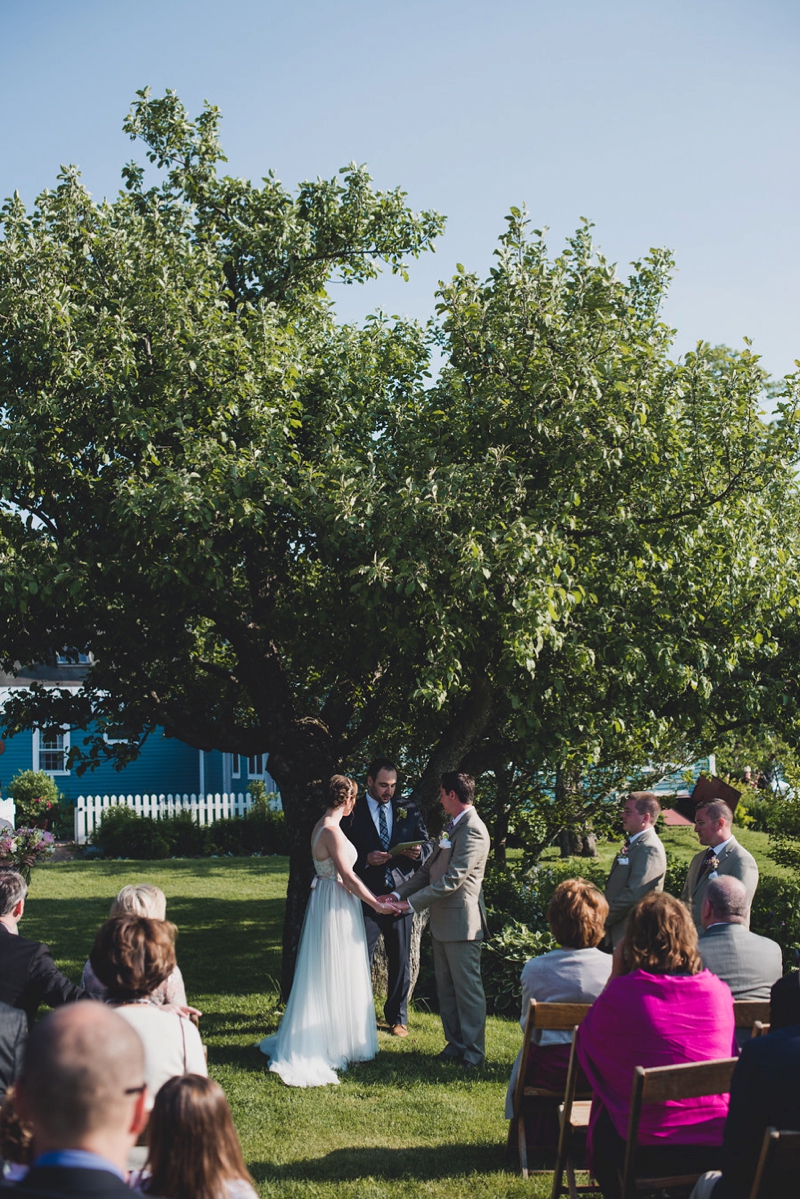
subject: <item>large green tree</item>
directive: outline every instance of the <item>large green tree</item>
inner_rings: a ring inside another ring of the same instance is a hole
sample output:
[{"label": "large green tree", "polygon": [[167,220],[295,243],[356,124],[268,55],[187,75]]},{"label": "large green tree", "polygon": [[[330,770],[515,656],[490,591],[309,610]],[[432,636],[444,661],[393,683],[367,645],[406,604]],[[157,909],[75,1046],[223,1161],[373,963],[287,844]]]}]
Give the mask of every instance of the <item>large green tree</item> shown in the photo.
[{"label": "large green tree", "polygon": [[[583,228],[555,261],[515,210],[486,282],[463,271],[442,290],[435,331],[377,317],[358,328],[337,323],[325,288],[333,275],[364,282],[384,263],[400,272],[442,229],[435,213],[411,214],[401,192],[376,193],[361,168],[287,193],[271,175],[258,187],[220,174],[215,109],[190,122],[176,97],[140,94],[127,123],[162,176],[153,186],[135,163],[125,168],[126,190],[111,203],[94,203],[72,169],[27,212],[17,197],[5,204],[0,259],[0,539],[4,666],[39,660],[67,646],[92,649],[95,659],[82,695],[27,692],[5,711],[8,731],[49,723],[124,722],[144,735],[157,725],[195,746],[245,754],[265,752],[284,799],[291,845],[283,982],[290,980],[309,878],[308,836],[327,776],[378,751],[401,752],[416,763],[415,795],[430,808],[441,769],[467,764],[480,771],[508,761],[566,776],[703,738],[712,716],[724,722],[793,696],[782,679],[768,687],[792,652],[796,602],[785,582],[793,563],[795,414],[791,380],[778,419],[769,424],[757,414],[765,380],[755,357],[699,350],[680,365],[669,360],[670,333],[658,316],[671,264],[657,252],[621,281]],[[787,568],[756,573],[749,563],[768,546]],[[87,765],[112,748],[92,739],[74,747]],[[446,363],[435,382],[428,377],[432,335]]]}]

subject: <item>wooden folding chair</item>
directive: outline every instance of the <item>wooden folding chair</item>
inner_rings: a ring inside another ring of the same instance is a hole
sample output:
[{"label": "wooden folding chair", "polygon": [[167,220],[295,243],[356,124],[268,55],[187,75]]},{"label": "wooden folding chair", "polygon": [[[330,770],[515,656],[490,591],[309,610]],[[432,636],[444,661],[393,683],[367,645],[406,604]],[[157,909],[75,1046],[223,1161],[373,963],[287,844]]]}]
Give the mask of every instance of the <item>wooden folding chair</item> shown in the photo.
[{"label": "wooden folding chair", "polygon": [[757,1000],[734,1000],[734,1010],[735,1028],[740,1029],[752,1029],[756,1021],[768,1024],[771,1018],[770,1002]]},{"label": "wooden folding chair", "polygon": [[[556,1164],[554,1172],[551,1199],[556,1199],[565,1194],[574,1199],[583,1194],[600,1194],[600,1188],[592,1182],[579,1186],[576,1181],[575,1158],[579,1139],[585,1147],[585,1134],[588,1127],[591,1108],[591,1095],[579,1099],[576,1094],[579,1066],[576,1047],[577,1025],[573,1031],[573,1038],[563,1104],[559,1109],[560,1130]],[[561,1183],[565,1172],[567,1177],[566,1187]]]},{"label": "wooden folding chair", "polygon": [[564,1100],[564,1090],[552,1090],[526,1085],[525,1080],[529,1053],[535,1030],[571,1030],[582,1022],[591,1005],[584,1003],[540,1003],[532,998],[527,1014],[520,1062],[513,1099],[513,1115],[509,1125],[508,1146],[510,1151],[517,1144],[522,1177],[527,1178],[529,1174],[527,1158],[527,1130],[526,1117],[535,1100],[538,1111],[550,1106],[555,1114]]},{"label": "wooden folding chair", "polygon": [[750,1199],[774,1199],[778,1195],[789,1195],[794,1192],[800,1172],[800,1131],[781,1131],[769,1126],[765,1131],[761,1152],[752,1188],[750,1194]]},{"label": "wooden folding chair", "polygon": [[767,1035],[770,1030],[770,1023],[764,1023],[760,1020],[756,1020],[753,1025],[752,1037],[758,1037]]},{"label": "wooden folding chair", "polygon": [[636,1067],[633,1080],[625,1158],[621,1181],[622,1199],[630,1199],[638,1192],[656,1191],[677,1187],[691,1187],[704,1171],[670,1176],[636,1176],[636,1161],[639,1126],[642,1107],[649,1104],[728,1093],[732,1074],[738,1058],[728,1058],[702,1062],[692,1062],[671,1066],[648,1068]]}]

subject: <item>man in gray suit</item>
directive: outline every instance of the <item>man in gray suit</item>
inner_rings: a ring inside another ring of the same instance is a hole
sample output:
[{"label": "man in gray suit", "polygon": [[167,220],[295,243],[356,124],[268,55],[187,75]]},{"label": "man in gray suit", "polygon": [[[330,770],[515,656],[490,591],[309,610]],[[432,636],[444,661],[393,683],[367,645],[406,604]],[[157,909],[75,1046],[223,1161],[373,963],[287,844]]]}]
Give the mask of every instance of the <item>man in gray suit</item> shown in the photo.
[{"label": "man in gray suit", "polygon": [[606,922],[605,941],[607,948],[613,949],[624,935],[630,910],[649,891],[663,891],[667,864],[665,850],[654,828],[661,809],[657,796],[650,792],[632,792],[625,799],[622,811],[622,823],[626,836],[625,844],[615,859],[605,889],[605,896],[609,905],[609,913]]},{"label": "man in gray suit", "polygon": [[749,928],[749,911],[759,878],[758,867],[752,855],[740,845],[732,834],[733,813],[724,801],[717,799],[698,805],[695,814],[695,829],[699,840],[707,849],[697,854],[691,862],[681,898],[691,906],[693,920],[698,930],[702,932],[701,911],[708,883],[712,880],[724,876],[732,876],[744,883],[747,899],[747,913],[744,926]]},{"label": "man in gray suit", "polygon": [[467,1068],[477,1069],[483,1065],[485,1054],[486,1003],[480,968],[481,946],[487,931],[482,885],[490,844],[489,832],[473,807],[474,781],[468,774],[452,771],[441,775],[440,802],[450,819],[433,853],[419,869],[396,889],[395,897],[402,899],[410,898],[401,910],[429,911],[436,982],[446,1046],[440,1055],[443,1059],[461,1062]]},{"label": "man in gray suit", "polygon": [[729,874],[709,881],[705,891],[701,913],[701,920],[704,931],[698,940],[698,947],[704,966],[728,984],[735,1000],[769,1000],[771,987],[782,976],[782,954],[780,946],[773,940],[750,932],[745,925],[749,905],[744,884]]}]

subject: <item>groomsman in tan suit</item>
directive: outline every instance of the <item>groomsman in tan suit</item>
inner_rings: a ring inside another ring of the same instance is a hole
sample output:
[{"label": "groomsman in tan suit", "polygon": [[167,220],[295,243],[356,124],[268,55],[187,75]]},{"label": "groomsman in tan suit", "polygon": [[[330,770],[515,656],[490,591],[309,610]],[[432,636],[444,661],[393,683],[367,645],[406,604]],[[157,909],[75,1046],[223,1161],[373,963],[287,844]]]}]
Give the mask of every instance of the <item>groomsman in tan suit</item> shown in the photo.
[{"label": "groomsman in tan suit", "polygon": [[690,905],[694,922],[699,932],[703,932],[702,915],[703,902],[709,881],[729,874],[743,883],[746,891],[747,912],[744,924],[749,929],[750,909],[759,879],[758,867],[754,858],[732,835],[733,813],[724,801],[716,799],[709,802],[699,804],[695,812],[695,830],[701,845],[708,847],[696,855],[691,862],[681,898]]},{"label": "groomsman in tan suit", "polygon": [[630,910],[649,891],[663,891],[667,864],[665,850],[654,828],[661,810],[657,796],[650,792],[632,792],[626,797],[622,811],[622,825],[627,837],[625,843],[615,860],[605,888],[605,896],[609,904],[609,914],[606,921],[606,946],[613,950],[624,935]]},{"label": "groomsman in tan suit", "polygon": [[485,1054],[486,1003],[480,968],[481,946],[487,930],[482,884],[490,846],[489,834],[473,805],[475,781],[468,774],[452,771],[441,775],[440,802],[450,819],[433,853],[417,872],[396,888],[395,897],[408,900],[407,906],[414,911],[429,909],[436,982],[446,1046],[440,1055],[443,1059],[461,1062],[465,1068],[478,1069],[483,1065]]}]

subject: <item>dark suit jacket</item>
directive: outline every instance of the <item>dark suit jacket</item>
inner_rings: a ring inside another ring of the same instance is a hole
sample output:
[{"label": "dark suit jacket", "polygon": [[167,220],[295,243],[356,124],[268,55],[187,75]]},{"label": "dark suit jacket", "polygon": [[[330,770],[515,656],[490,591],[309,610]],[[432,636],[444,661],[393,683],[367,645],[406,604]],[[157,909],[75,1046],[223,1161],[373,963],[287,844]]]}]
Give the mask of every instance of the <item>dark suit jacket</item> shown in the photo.
[{"label": "dark suit jacket", "polygon": [[25,1012],[29,1029],[33,1022],[40,1004],[44,1002],[53,1007],[82,998],[84,994],[83,990],[71,982],[58,970],[46,945],[9,932],[5,926],[0,922],[0,1001]]},{"label": "dark suit jacket", "polygon": [[133,1193],[123,1181],[109,1171],[86,1168],[70,1168],[62,1166],[33,1167],[23,1180],[18,1183],[1,1183],[0,1189],[26,1196],[30,1199],[62,1196],[77,1199],[84,1196],[94,1199],[131,1199]]},{"label": "dark suit jacket", "polygon": [[0,1099],[18,1075],[21,1066],[22,1054],[28,1031],[27,1019],[24,1012],[0,1001]]},{"label": "dark suit jacket", "polygon": [[713,1192],[713,1199],[747,1199],[751,1190],[765,1129],[771,1125],[781,1129],[800,1130],[800,1026],[795,1025],[746,1042],[732,1076],[729,1112],[724,1129],[722,1175]]},{"label": "dark suit jacket", "polygon": [[421,812],[415,803],[396,797],[390,801],[393,814],[393,825],[390,837],[390,847],[408,841],[423,840],[421,857],[415,861],[400,854],[384,866],[369,866],[366,860],[369,853],[383,848],[365,796],[360,796],[348,822],[343,822],[343,830],[357,849],[358,855],[354,871],[375,895],[385,894],[387,885],[385,875],[386,869],[391,870],[394,886],[398,886],[418,868],[431,854],[432,848]]}]

